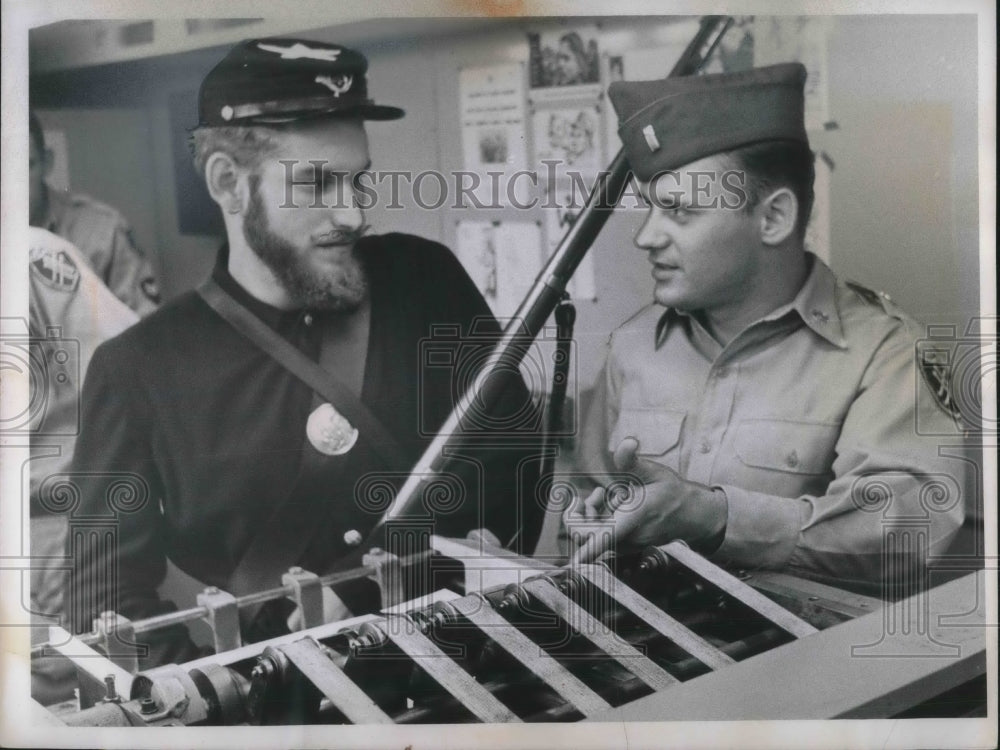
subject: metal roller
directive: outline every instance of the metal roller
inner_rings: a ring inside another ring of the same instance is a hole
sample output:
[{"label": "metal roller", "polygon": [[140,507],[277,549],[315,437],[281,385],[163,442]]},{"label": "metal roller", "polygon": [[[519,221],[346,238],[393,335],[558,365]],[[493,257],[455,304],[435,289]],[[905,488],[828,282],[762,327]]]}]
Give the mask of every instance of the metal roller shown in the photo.
[{"label": "metal roller", "polygon": [[[787,575],[756,573],[738,578],[680,544],[668,544],[634,557],[560,569],[521,558],[516,582],[473,592],[436,592],[432,604],[426,598],[400,603],[387,613],[367,615],[236,648],[182,665],[166,665],[133,675],[70,634],[52,629],[57,652],[77,664],[82,686],[80,709],[52,717],[70,726],[173,726],[319,724],[504,723],[584,720],[607,721],[622,717],[678,715],[670,706],[703,707],[705,694],[727,701],[723,685],[731,676],[742,685],[759,683],[762,665],[804,661],[815,649],[820,663],[846,643],[882,643],[887,636],[880,602]],[[961,658],[904,662],[891,673],[871,668],[873,660],[855,659],[866,676],[857,705],[842,697],[831,703],[819,692],[809,714],[810,690],[768,705],[794,705],[803,717],[822,718],[833,705],[837,715],[878,715],[880,700],[871,683],[885,673],[886,716],[920,705],[937,692],[974,687],[983,666],[980,630],[955,626],[935,638],[964,637]],[[221,597],[203,604],[218,611],[214,621],[227,629],[215,642],[243,643],[227,622],[235,602]],[[733,616],[733,608],[718,605],[732,599],[761,616]],[[893,604],[897,620],[920,604]],[[156,629],[147,622],[125,625],[134,633]],[[730,710],[748,718],[745,695]],[[949,596],[961,600],[971,584],[965,583]],[[304,577],[299,598],[313,585]],[[712,716],[729,709],[711,707]]]}]

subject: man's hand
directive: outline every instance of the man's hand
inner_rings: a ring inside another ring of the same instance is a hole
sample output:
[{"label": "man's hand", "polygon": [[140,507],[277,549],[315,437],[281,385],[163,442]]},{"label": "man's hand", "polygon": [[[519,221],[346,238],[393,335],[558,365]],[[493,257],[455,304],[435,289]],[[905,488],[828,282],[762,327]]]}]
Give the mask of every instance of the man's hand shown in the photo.
[{"label": "man's hand", "polygon": [[[564,520],[573,536],[572,525],[581,521],[594,522],[605,520],[612,528],[615,546],[642,547],[682,539],[697,548],[721,539],[725,531],[728,509],[724,493],[706,486],[685,480],[665,466],[638,456],[639,443],[635,438],[627,437],[616,448],[613,458],[615,467],[625,474],[621,487],[627,483],[629,490],[608,492],[602,487],[595,489],[583,502],[567,511]],[[572,555],[571,564],[591,561],[609,547],[611,538],[610,534],[591,534]]]},{"label": "man's hand", "polygon": [[[352,617],[353,614],[336,593],[329,586],[323,586],[322,590],[323,598],[323,613],[324,623],[334,622]],[[301,611],[297,606],[285,622],[292,633],[301,630],[303,626]]]}]

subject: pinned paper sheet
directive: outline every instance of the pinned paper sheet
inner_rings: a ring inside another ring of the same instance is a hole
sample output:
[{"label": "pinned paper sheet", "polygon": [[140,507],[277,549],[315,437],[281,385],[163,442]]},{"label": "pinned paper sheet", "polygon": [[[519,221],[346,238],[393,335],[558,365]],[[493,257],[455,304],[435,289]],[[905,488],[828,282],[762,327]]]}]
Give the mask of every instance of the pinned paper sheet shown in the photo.
[{"label": "pinned paper sheet", "polygon": [[506,180],[509,175],[527,168],[527,154],[525,116],[524,66],[520,63],[463,69],[459,76],[459,92],[464,168],[480,175],[479,187],[474,192],[479,202],[484,205],[504,204],[507,200]]},{"label": "pinned paper sheet", "polygon": [[529,52],[529,77],[532,102],[587,95],[600,90],[599,49],[599,33],[596,25],[591,24],[553,31],[527,33]]},{"label": "pinned paper sheet", "polygon": [[830,211],[831,169],[829,163],[826,159],[820,157],[815,159],[814,201],[805,236],[805,247],[825,262],[830,264]]},{"label": "pinned paper sheet", "polygon": [[551,109],[539,109],[532,115],[532,126],[535,149],[536,166],[543,181],[577,179],[592,187],[600,170],[604,168],[601,117],[601,106],[597,104],[584,105]]},{"label": "pinned paper sheet", "polygon": [[457,230],[456,254],[497,317],[508,318],[514,315],[542,268],[541,228],[534,222],[502,222],[460,221]]},{"label": "pinned paper sheet", "polygon": [[490,170],[523,170],[527,164],[524,119],[524,74],[522,65],[516,63],[495,66],[463,69],[459,77],[460,99],[464,162],[466,169],[483,172]]},{"label": "pinned paper sheet", "polygon": [[[547,256],[551,257],[566,233],[576,220],[586,200],[587,196],[571,185],[563,187],[550,186],[551,192],[543,210],[545,218]],[[573,300],[593,300],[597,297],[592,253],[586,253],[567,286],[567,291]]]}]

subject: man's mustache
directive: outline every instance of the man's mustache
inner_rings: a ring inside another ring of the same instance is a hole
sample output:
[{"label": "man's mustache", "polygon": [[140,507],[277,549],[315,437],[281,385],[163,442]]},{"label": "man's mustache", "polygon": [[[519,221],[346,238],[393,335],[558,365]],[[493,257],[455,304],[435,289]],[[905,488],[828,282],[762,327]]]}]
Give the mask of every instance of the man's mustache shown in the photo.
[{"label": "man's mustache", "polygon": [[365,224],[355,229],[340,229],[319,235],[314,236],[314,243],[322,245],[345,245],[355,243],[371,230],[371,225]]}]

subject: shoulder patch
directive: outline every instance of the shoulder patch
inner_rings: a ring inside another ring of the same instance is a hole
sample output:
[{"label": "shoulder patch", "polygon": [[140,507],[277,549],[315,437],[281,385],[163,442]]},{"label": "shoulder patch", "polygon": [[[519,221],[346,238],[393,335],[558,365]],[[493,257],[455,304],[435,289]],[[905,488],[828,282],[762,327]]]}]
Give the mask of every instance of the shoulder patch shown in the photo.
[{"label": "shoulder patch", "polygon": [[29,251],[29,262],[30,272],[44,284],[58,291],[69,293],[75,291],[79,285],[80,277],[79,269],[74,261],[65,251],[55,248],[43,246],[32,246]]},{"label": "shoulder patch", "polygon": [[918,369],[931,392],[938,406],[957,423],[961,419],[962,415],[954,394],[950,352],[947,348],[918,344],[916,353]]}]

